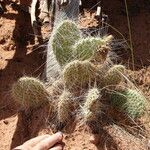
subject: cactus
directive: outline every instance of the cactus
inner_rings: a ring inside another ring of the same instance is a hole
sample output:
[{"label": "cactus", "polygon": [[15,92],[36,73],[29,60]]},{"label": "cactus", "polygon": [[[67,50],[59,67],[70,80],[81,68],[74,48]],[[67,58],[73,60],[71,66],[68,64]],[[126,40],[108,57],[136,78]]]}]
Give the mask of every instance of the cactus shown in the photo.
[{"label": "cactus", "polygon": [[142,94],[138,92],[135,90],[128,89],[124,90],[120,92],[113,92],[111,96],[111,101],[112,105],[119,109],[123,111],[129,116],[134,119],[140,117],[144,112],[146,108],[146,101],[143,95],[140,95]]},{"label": "cactus", "polygon": [[70,92],[66,91],[65,90],[59,98],[58,107],[57,112],[58,110],[57,115],[57,117],[59,122],[64,124],[67,123],[67,122],[70,118],[72,116],[73,108],[74,108],[73,103],[73,98]]},{"label": "cactus", "polygon": [[62,79],[57,79],[59,80],[54,81],[51,86],[48,86],[47,90],[50,95],[54,98],[61,95],[64,89],[64,84]]},{"label": "cactus", "polygon": [[108,57],[108,52],[111,50],[109,46],[103,45],[97,50],[99,51],[95,51],[97,52],[93,55],[93,57],[92,61],[100,63],[104,63],[105,62],[107,57]]},{"label": "cactus", "polygon": [[102,38],[102,43],[103,41],[104,45],[110,45],[111,41],[112,43],[113,37],[112,35],[107,35]]},{"label": "cactus", "polygon": [[64,20],[66,21],[62,21],[54,31],[52,36],[53,38],[52,37],[52,42],[51,42],[53,50],[57,60],[61,66],[65,65],[67,63],[71,60],[73,56],[72,55],[72,47],[75,43],[75,42],[79,40],[81,35],[80,31],[75,23],[69,20]]},{"label": "cactus", "polygon": [[89,38],[83,39],[77,42],[74,46],[74,52],[75,58],[83,61],[84,60],[88,60],[86,59],[92,60],[90,59],[94,60],[102,62],[100,61],[105,60],[106,60],[106,58],[107,54],[110,49],[106,44],[107,43],[104,39],[100,38],[95,38],[91,37]]},{"label": "cactus", "polygon": [[65,66],[63,73],[63,76],[66,87],[70,89],[72,88],[76,89],[76,87],[79,88],[77,87],[81,88],[84,87],[89,84],[88,83],[93,81],[95,79],[96,75],[96,70],[95,66],[91,63],[87,61],[80,61],[76,60],[72,62],[71,62]]},{"label": "cactus", "polygon": [[11,91],[12,96],[16,102],[22,106],[22,107],[26,109],[31,108],[35,108],[40,106],[45,103],[49,101],[49,94],[47,92],[45,87],[43,83],[41,83],[38,79],[31,77],[21,77],[17,82],[13,84],[12,89],[12,93]]},{"label": "cactus", "polygon": [[94,89],[90,89],[86,97],[86,99],[83,107],[82,108],[82,112],[84,119],[84,120],[86,123],[91,122],[97,120],[97,116],[101,113],[101,108],[102,106],[100,100],[101,96],[99,90],[96,88],[92,88]]},{"label": "cactus", "polygon": [[125,70],[125,67],[122,65],[114,65],[113,67],[109,69],[104,78],[104,81],[106,86],[109,85],[117,85],[122,81],[123,77],[122,73],[123,74]]}]

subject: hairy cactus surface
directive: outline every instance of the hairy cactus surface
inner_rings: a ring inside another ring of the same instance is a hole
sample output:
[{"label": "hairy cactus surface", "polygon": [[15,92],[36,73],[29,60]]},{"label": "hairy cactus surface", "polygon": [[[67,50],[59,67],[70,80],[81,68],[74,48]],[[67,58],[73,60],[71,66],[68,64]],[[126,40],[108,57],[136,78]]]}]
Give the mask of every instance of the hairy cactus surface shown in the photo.
[{"label": "hairy cactus surface", "polygon": [[79,40],[81,35],[80,31],[75,23],[69,20],[64,20],[66,21],[62,21],[58,27],[54,30],[52,42],[52,47],[57,60],[61,66],[65,65],[67,63],[71,60],[72,60],[72,52],[73,54],[72,50],[72,46]]},{"label": "hairy cactus surface", "polygon": [[94,89],[90,89],[86,97],[84,105],[82,108],[82,112],[84,120],[84,121],[88,123],[89,122],[94,121],[96,120],[98,115],[101,113],[101,108],[102,106],[100,101],[101,95],[98,89],[96,88],[92,88]]},{"label": "hairy cactus surface", "polygon": [[60,96],[62,93],[64,89],[64,84],[62,79],[57,79],[59,80],[54,81],[52,85],[47,88],[47,90],[51,97],[55,98],[56,97]]},{"label": "hairy cactus surface", "polygon": [[111,102],[113,105],[114,106],[119,109],[123,111],[129,116],[134,119],[134,118],[138,118],[139,117],[143,114],[146,108],[146,101],[143,95],[140,95],[142,94],[138,92],[135,90],[127,89],[120,92],[113,92],[111,96]]},{"label": "hairy cactus surface", "polygon": [[96,69],[94,65],[88,61],[82,61],[76,60],[71,62],[66,65],[63,72],[63,76],[66,87],[70,88],[74,87],[72,88],[80,87],[82,88],[83,87],[95,79],[96,73]]},{"label": "hairy cactus surface", "polygon": [[48,94],[44,85],[44,84],[37,79],[32,77],[21,77],[17,82],[13,84],[12,89],[12,96],[16,102],[22,106],[22,107],[26,109],[27,108],[35,108],[40,106],[45,103],[49,101],[49,94]]},{"label": "hairy cactus surface", "polygon": [[125,70],[125,67],[122,65],[115,65],[111,68],[110,68],[104,78],[105,85],[115,85],[119,84],[122,80],[123,78],[123,74]]},{"label": "hairy cactus surface", "polygon": [[103,41],[104,45],[110,45],[110,44],[113,40],[114,37],[111,35],[107,35],[102,38],[102,43]]},{"label": "hairy cactus surface", "polygon": [[96,59],[96,61],[101,61],[106,59],[107,54],[109,50],[109,46],[108,48],[105,44],[107,43],[101,38],[97,38],[89,37],[85,39],[83,39],[77,42],[74,46],[74,54],[76,59],[83,60],[91,59],[94,60]]},{"label": "hairy cactus surface", "polygon": [[60,97],[59,98],[58,107],[57,112],[58,110],[57,115],[59,122],[63,123],[67,123],[68,119],[69,121],[73,110],[74,105],[73,107],[73,101],[72,97],[73,98],[71,93],[67,91],[64,91]]}]

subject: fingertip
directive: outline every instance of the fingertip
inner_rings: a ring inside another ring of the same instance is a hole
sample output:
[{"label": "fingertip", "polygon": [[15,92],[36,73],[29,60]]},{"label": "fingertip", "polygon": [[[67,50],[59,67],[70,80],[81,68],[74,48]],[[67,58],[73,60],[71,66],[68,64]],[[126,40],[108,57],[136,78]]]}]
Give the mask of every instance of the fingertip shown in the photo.
[{"label": "fingertip", "polygon": [[63,133],[59,131],[60,132],[55,133],[55,134],[61,142],[62,138],[63,140]]},{"label": "fingertip", "polygon": [[64,135],[60,132],[58,132],[54,134],[43,140],[39,143],[36,145],[35,149],[48,149],[52,147],[56,147],[54,146],[62,142],[63,136]]}]

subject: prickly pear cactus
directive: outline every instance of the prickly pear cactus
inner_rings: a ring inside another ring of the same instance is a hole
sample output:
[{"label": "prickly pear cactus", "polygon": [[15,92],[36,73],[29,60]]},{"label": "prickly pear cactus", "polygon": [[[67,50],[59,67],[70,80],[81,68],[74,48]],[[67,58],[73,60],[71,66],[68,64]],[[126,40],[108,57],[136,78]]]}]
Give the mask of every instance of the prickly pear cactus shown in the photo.
[{"label": "prickly pear cactus", "polygon": [[82,108],[82,110],[83,118],[85,122],[89,122],[97,120],[98,115],[101,113],[101,109],[102,105],[100,101],[101,95],[98,89],[96,88],[91,89],[89,90],[85,100],[85,102]]},{"label": "prickly pear cactus", "polygon": [[123,74],[125,71],[125,67],[122,65],[115,65],[109,69],[105,77],[104,76],[104,81],[106,86],[109,85],[118,85],[123,79]]},{"label": "prickly pear cactus", "polygon": [[35,108],[40,106],[49,101],[49,95],[47,91],[46,92],[46,88],[43,83],[38,80],[38,79],[30,77],[22,77],[12,86],[12,90],[11,92],[12,96],[16,102],[22,106],[22,107],[26,109],[31,108]]},{"label": "prickly pear cactus", "polygon": [[[121,91],[121,87],[126,84],[123,79],[124,75],[125,67],[121,65],[114,65],[110,60],[111,47],[110,44],[114,38],[112,36],[108,36],[101,38],[94,38],[90,37],[83,39],[79,30],[74,22],[67,20],[65,20],[55,29],[50,40],[51,52],[53,57],[46,57],[53,61],[49,70],[53,73],[49,75],[50,77],[58,72],[58,76],[50,81],[54,82],[49,84],[52,85],[46,90],[45,86],[37,79],[28,77],[24,77],[18,80],[13,86],[12,91],[12,95],[16,101],[24,108],[36,108],[47,102],[51,98],[53,104],[48,104],[53,108],[52,112],[57,115],[54,118],[54,126],[56,126],[56,130],[61,130],[68,125],[69,128],[70,120],[75,119],[75,117],[80,111],[79,115],[82,123],[82,120],[94,134],[99,134],[101,130],[100,122],[100,116],[102,123],[106,119],[102,116],[102,112],[107,115],[114,115],[110,112],[106,112],[110,110],[103,107],[106,103],[108,108],[113,107],[128,115],[130,118],[135,119],[141,116],[145,112],[147,103],[144,97],[140,93],[135,90],[127,89]],[[110,97],[110,103],[106,100]],[[119,90],[115,92],[115,91],[118,87]],[[82,109],[78,111],[79,107]],[[115,118],[116,120],[119,118]]]},{"label": "prickly pear cactus", "polygon": [[70,89],[73,88],[79,87],[82,88],[89,84],[90,82],[94,81],[94,80],[96,76],[96,69],[94,65],[88,61],[82,61],[76,60],[71,62],[66,65],[63,71],[63,76],[66,87]]},{"label": "prickly pear cactus", "polygon": [[[75,55],[74,57],[79,60],[92,60],[90,59],[98,61],[102,62],[101,61],[106,59],[107,54],[110,49],[110,48],[105,46],[105,49],[104,46],[106,43],[102,38],[98,38],[90,37],[89,38],[83,39],[77,42],[74,46],[74,55]],[[96,56],[99,55],[98,57]],[[98,58],[100,59],[97,59]]]},{"label": "prickly pear cactus", "polygon": [[75,23],[69,20],[64,20],[66,21],[62,21],[54,31],[52,36],[53,36],[51,44],[52,44],[52,47],[57,60],[61,66],[65,65],[67,63],[72,60],[73,55],[72,54],[72,46],[79,40],[81,35],[80,31]]},{"label": "prickly pear cactus", "polygon": [[73,98],[71,93],[67,91],[64,91],[60,97],[59,98],[57,113],[57,117],[59,122],[64,124],[68,122],[66,121],[69,121],[73,110],[74,105],[73,104]]},{"label": "prickly pear cactus", "polygon": [[126,113],[127,115],[134,119],[140,117],[144,112],[146,108],[146,101],[144,97],[143,96],[142,94],[135,90],[127,89],[121,92],[116,92],[112,93],[111,97],[111,101],[112,105]]}]

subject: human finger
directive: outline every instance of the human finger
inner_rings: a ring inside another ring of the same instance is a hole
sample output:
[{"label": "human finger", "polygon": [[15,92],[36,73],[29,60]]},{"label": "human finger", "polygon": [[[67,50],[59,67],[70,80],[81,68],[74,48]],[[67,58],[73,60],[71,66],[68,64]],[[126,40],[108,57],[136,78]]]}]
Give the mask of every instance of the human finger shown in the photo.
[{"label": "human finger", "polygon": [[34,148],[34,149],[39,150],[46,150],[52,147],[56,144],[60,142],[62,142],[63,136],[61,132],[57,132],[59,133],[54,134],[51,136],[43,140],[37,144]]},{"label": "human finger", "polygon": [[34,138],[27,141],[22,145],[26,145],[25,146],[27,145],[31,147],[35,146],[36,144],[45,139],[51,136],[52,135],[41,135],[43,136],[39,136]]},{"label": "human finger", "polygon": [[50,150],[63,150],[63,147],[65,147],[61,144],[57,144],[57,145],[49,149]]}]

